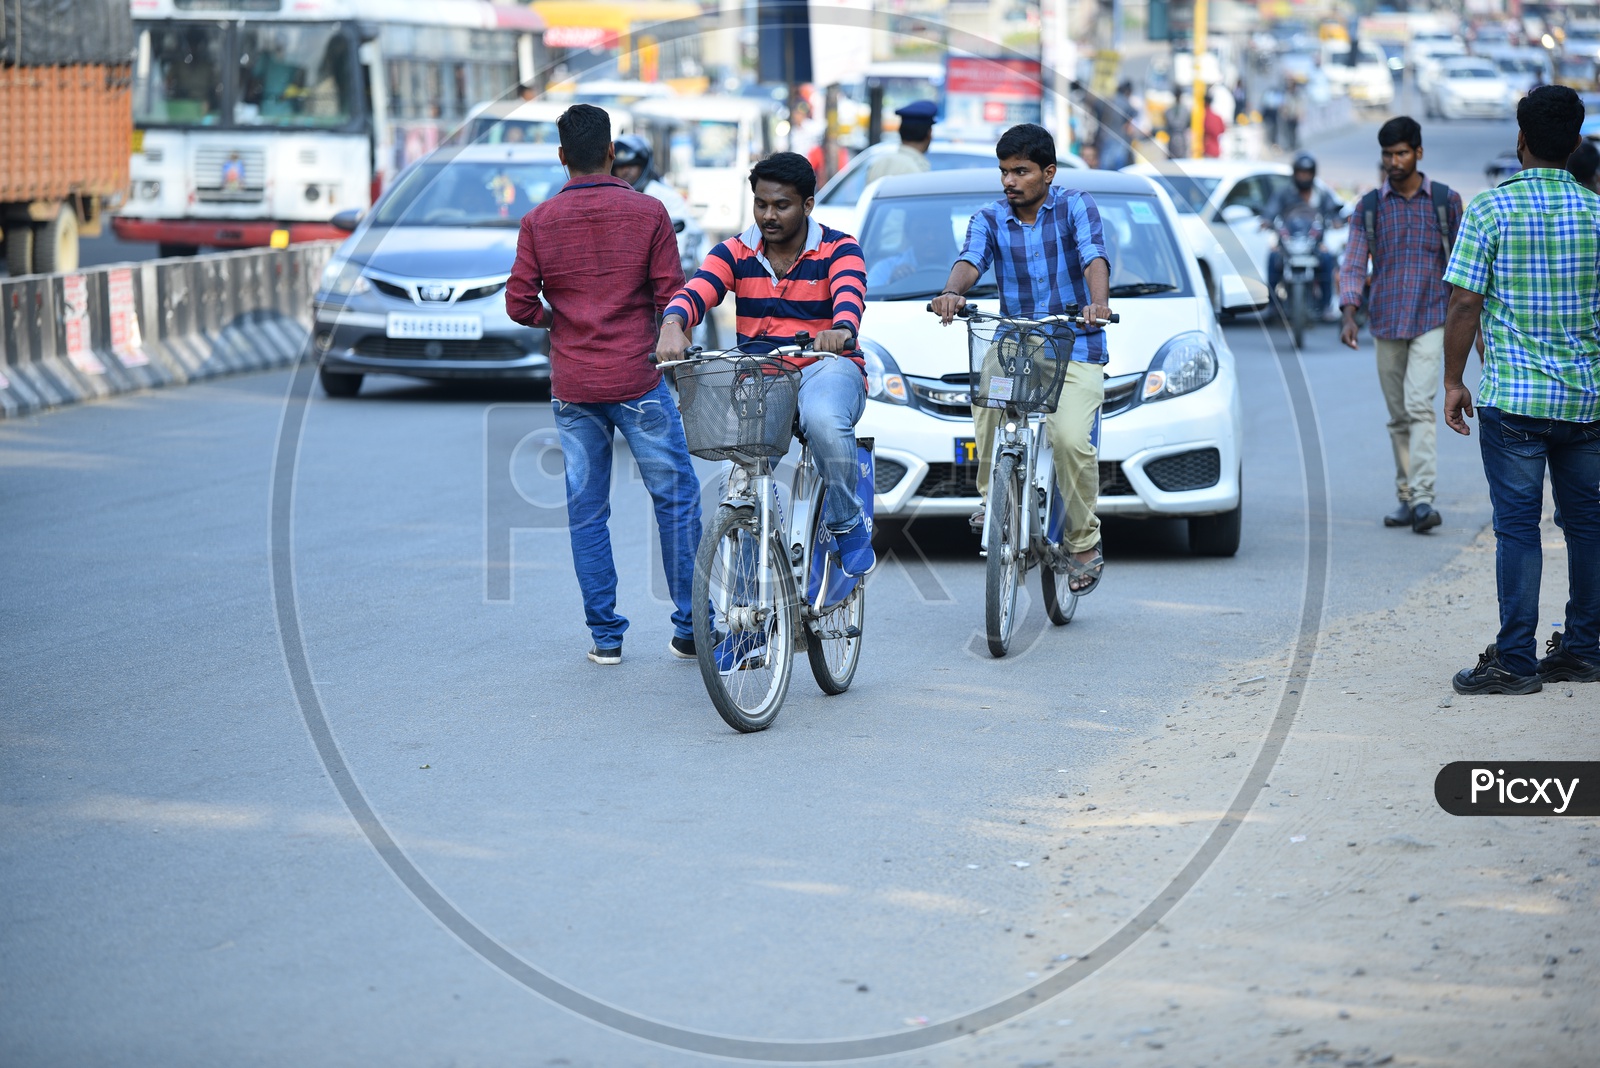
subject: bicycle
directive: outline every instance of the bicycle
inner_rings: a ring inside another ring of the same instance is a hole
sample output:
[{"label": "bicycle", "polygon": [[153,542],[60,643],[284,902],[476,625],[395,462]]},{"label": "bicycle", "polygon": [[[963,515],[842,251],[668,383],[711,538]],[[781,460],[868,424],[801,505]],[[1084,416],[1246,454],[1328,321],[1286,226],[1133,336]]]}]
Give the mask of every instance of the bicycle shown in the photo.
[{"label": "bicycle", "polygon": [[[770,728],[788,692],[795,653],[804,648],[815,680],[826,695],[839,695],[850,687],[859,662],[864,616],[864,580],[839,570],[833,536],[822,522],[822,480],[803,435],[800,457],[788,489],[787,515],[774,468],[796,435],[800,370],[789,361],[794,356],[834,357],[808,348],[812,338],[802,331],[788,347],[761,342],[767,351],[752,354],[740,346],[718,351],[691,349],[689,358],[659,364],[676,370],[679,404],[690,453],[705,459],[731,461],[726,489],[698,548],[693,583],[693,620],[697,657],[705,685],[719,715],[735,730],[748,733]],[[873,485],[871,439],[858,439],[859,489],[870,525]]]},{"label": "bicycle", "polygon": [[[1071,590],[1067,564],[1072,552],[1064,545],[1066,510],[1054,473],[1052,447],[1039,423],[1057,407],[1068,361],[1057,356],[1055,326],[1087,323],[1076,311],[1029,320],[993,315],[965,306],[956,314],[967,323],[971,377],[970,395],[972,404],[1006,411],[991,446],[992,463],[985,509],[984,544],[986,558],[985,631],[990,654],[998,659],[1007,655],[1014,627],[1017,592],[1031,567],[1040,566],[1041,587],[1046,615],[1056,627],[1071,623],[1079,596]],[[1108,322],[1117,323],[1121,318],[1113,313]]]}]

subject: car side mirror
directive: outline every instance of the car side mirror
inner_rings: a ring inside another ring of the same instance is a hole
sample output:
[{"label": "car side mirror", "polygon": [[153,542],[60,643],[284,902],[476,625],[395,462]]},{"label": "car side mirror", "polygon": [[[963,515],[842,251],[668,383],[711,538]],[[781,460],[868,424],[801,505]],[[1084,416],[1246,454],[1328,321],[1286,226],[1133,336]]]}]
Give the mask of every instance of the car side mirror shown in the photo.
[{"label": "car side mirror", "polygon": [[1249,221],[1256,217],[1257,213],[1246,205],[1240,204],[1232,204],[1222,208],[1219,216],[1222,221],[1231,224]]},{"label": "car side mirror", "polygon": [[333,227],[346,233],[353,232],[357,227],[360,221],[362,212],[358,209],[349,209],[337,213],[331,217],[330,223]]}]

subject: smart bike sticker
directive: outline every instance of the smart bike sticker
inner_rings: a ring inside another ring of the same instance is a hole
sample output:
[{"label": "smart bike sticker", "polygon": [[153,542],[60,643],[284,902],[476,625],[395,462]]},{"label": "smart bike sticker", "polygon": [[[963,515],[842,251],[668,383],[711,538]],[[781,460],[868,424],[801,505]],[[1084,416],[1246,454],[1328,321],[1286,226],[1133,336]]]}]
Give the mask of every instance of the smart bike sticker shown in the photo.
[{"label": "smart bike sticker", "polygon": [[1009,377],[993,377],[989,383],[989,399],[999,401],[1011,401],[1013,393],[1013,379]]}]

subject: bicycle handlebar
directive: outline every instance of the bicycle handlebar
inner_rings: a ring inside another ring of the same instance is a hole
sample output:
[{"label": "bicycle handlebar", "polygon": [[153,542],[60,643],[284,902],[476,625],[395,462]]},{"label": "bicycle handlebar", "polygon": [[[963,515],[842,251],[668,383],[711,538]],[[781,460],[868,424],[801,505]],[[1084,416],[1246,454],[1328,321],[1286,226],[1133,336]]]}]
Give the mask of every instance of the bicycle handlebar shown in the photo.
[{"label": "bicycle handlebar", "polygon": [[[966,305],[956,311],[956,316],[963,319],[1000,320],[1037,325],[1048,325],[1061,322],[1069,322],[1077,325],[1094,326],[1120,323],[1120,314],[1112,313],[1107,321],[1091,323],[1083,316],[1074,312],[1048,316],[1038,320],[1014,318],[984,313]],[[935,312],[931,301],[925,308],[928,312]]]},{"label": "bicycle handlebar", "polygon": [[746,359],[784,359],[797,356],[822,358],[839,357],[839,353],[825,352],[808,348],[813,339],[807,331],[801,331],[794,334],[793,344],[774,346],[766,351],[757,353],[743,351],[742,345],[748,342],[725,349],[708,351],[699,346],[693,346],[687,350],[684,359],[663,362],[658,360],[654,352],[647,354],[648,360],[660,370],[711,359],[734,357]]}]

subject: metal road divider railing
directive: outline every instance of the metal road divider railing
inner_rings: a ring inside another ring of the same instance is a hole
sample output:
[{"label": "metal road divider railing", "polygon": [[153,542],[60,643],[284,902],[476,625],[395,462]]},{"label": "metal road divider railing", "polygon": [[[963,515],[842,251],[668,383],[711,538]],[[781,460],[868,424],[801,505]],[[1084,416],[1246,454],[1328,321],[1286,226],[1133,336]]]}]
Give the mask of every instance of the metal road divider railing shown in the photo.
[{"label": "metal road divider railing", "polygon": [[69,273],[0,279],[0,416],[8,418],[91,399],[231,374],[287,366],[299,356],[309,334],[311,297],[336,242],[319,242],[280,250],[262,249],[94,268]]}]

